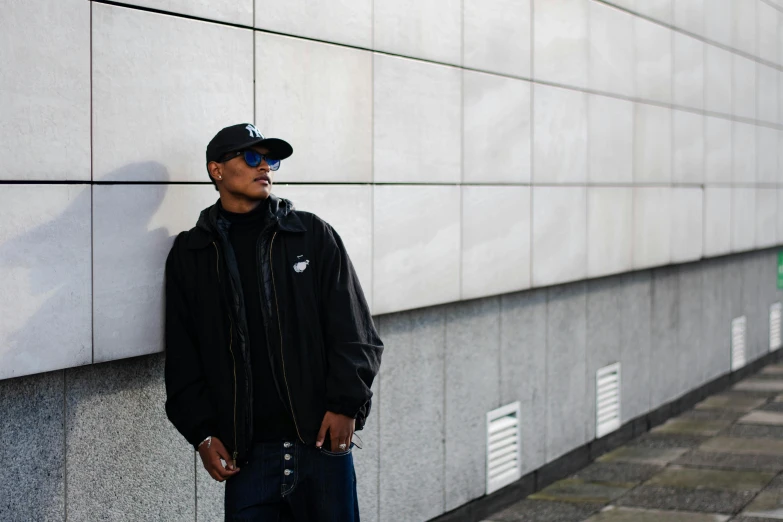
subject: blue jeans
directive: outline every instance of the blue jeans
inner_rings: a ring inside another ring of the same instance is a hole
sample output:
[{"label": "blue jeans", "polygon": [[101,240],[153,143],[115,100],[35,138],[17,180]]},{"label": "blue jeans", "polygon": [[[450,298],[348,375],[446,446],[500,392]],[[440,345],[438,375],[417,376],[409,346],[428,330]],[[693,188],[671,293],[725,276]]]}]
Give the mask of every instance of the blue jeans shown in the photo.
[{"label": "blue jeans", "polygon": [[235,522],[360,522],[359,516],[354,465],[351,450],[341,453],[333,453],[293,441],[255,443],[249,462],[239,466],[241,471],[226,481],[225,496],[225,521]]}]

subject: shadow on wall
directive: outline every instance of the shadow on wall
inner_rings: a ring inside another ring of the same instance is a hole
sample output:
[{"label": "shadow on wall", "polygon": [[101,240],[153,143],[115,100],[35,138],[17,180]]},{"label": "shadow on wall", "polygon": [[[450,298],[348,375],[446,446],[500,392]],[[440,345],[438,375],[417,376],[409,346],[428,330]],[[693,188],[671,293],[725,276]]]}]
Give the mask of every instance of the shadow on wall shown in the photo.
[{"label": "shadow on wall", "polygon": [[[55,216],[0,245],[0,270],[5,276],[0,282],[0,309],[4,316],[4,324],[0,328],[0,379],[91,363],[93,359],[92,340],[92,294],[93,288],[91,247],[102,247],[127,252],[125,245],[134,245],[134,251],[143,251],[160,242],[168,241],[168,233],[164,228],[148,232],[147,224],[160,206],[167,189],[166,185],[151,185],[152,190],[129,191],[111,202],[110,212],[95,216],[92,204],[92,186],[74,185],[36,185],[17,186],[8,191],[15,199],[4,209],[11,214],[4,226],[12,226],[15,220],[23,230],[25,221],[39,221],[48,213]],[[109,174],[102,181],[132,181],[141,177],[168,180],[168,173],[163,165],[152,161],[127,165]],[[97,228],[103,228],[108,235],[90,237]],[[51,209],[59,204],[66,206],[61,212]],[[93,219],[91,232],[91,211]]]}]

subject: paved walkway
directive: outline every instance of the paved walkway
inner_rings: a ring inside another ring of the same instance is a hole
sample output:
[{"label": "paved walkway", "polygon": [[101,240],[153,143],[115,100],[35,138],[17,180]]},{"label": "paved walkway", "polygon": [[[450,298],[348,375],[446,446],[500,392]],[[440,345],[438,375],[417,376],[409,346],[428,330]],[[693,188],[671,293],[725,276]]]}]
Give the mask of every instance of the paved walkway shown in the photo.
[{"label": "paved walkway", "polygon": [[769,365],[760,372],[722,393],[710,397],[691,410],[604,456],[579,472],[544,489],[488,518],[486,522],[664,522],[768,522],[783,520],[783,365]]}]

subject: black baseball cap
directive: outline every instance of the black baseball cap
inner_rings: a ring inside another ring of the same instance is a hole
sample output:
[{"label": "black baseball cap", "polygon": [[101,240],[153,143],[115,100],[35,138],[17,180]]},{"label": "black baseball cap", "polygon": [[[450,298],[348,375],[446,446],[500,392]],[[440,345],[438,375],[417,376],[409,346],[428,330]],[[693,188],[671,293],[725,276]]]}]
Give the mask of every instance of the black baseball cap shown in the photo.
[{"label": "black baseball cap", "polygon": [[268,150],[268,156],[272,159],[285,159],[291,156],[293,152],[291,145],[282,139],[274,138],[265,138],[252,123],[242,123],[223,128],[217,133],[209,143],[206,150],[206,159],[207,163],[214,161],[218,162],[228,153],[248,148],[257,145],[262,146]]}]

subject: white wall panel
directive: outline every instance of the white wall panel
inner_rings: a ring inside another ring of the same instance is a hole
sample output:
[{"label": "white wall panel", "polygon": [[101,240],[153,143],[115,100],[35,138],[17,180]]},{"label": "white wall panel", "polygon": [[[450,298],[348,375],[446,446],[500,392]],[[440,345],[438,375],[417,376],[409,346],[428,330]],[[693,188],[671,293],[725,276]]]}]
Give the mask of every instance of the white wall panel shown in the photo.
[{"label": "white wall panel", "polygon": [[777,229],[777,244],[783,244],[783,212],[780,210],[783,209],[783,189],[778,189],[778,206]]},{"label": "white wall panel", "polygon": [[604,92],[620,94],[631,97],[635,95],[635,79],[634,46],[629,44],[634,41],[634,31],[633,16],[623,11],[599,2],[589,2],[589,39],[590,43],[589,60],[589,85],[591,89]]},{"label": "white wall panel", "polygon": [[541,184],[585,182],[587,178],[587,96],[584,92],[538,84],[534,84],[533,183]]},{"label": "white wall panel", "polygon": [[756,117],[756,62],[755,62],[736,54],[732,54],[733,66],[732,101],[733,115],[752,119]]},{"label": "white wall panel", "polygon": [[616,98],[590,94],[588,100],[589,136],[588,134],[589,179],[591,183],[633,183],[633,152],[634,106],[632,102]]},{"label": "white wall panel", "polygon": [[41,0],[28,0],[4,4],[0,24],[0,62],[2,66],[0,77],[0,98],[2,106],[0,121],[0,156],[6,159],[0,180],[90,180],[90,4],[81,0],[62,0],[54,3]]},{"label": "white wall panel", "polygon": [[673,90],[674,104],[697,109],[703,109],[704,95],[704,78],[705,44],[700,40],[675,31],[673,35],[673,59],[674,65],[673,80]]},{"label": "white wall panel", "polygon": [[462,242],[461,299],[469,299],[518,291],[530,287],[530,240],[531,228],[530,187],[464,186],[462,190]]},{"label": "white wall panel", "polygon": [[671,187],[639,187],[634,189],[634,222],[633,265],[635,269],[647,268],[666,264],[671,261],[671,231],[672,215],[670,211],[671,203]]},{"label": "white wall panel", "polygon": [[672,181],[682,183],[702,183],[704,179],[704,119],[702,115],[684,111],[674,110],[673,115],[673,128],[674,136]]},{"label": "white wall panel", "polygon": [[330,42],[345,44],[366,48],[372,48],[373,22],[372,18],[373,0],[331,0],[327,2],[315,2],[308,0],[255,0],[255,27],[281,33],[307,37]]},{"label": "white wall panel", "polygon": [[488,71],[529,78],[531,74],[531,0],[463,0],[463,10],[464,66]]},{"label": "white wall panel", "polygon": [[530,82],[464,70],[463,75],[463,166],[463,181],[473,183],[529,183],[531,178],[531,132],[530,109],[531,86]]},{"label": "white wall panel", "polygon": [[[207,181],[204,152],[209,141],[222,127],[251,120],[253,116],[253,35],[249,30],[95,3],[93,7],[93,56],[93,178],[97,180],[116,180],[119,172],[127,176],[123,180],[142,181]],[[126,168],[129,164],[145,165],[155,161],[166,168],[149,172],[141,170],[133,171]],[[208,80],[218,70],[219,81]]]},{"label": "white wall panel", "polygon": [[756,153],[757,162],[756,181],[757,184],[766,183],[773,184],[778,182],[778,159],[779,137],[779,131],[773,128],[757,126],[756,129],[757,148]]},{"label": "white wall panel", "polygon": [[374,49],[402,55],[458,65],[461,63],[462,34],[462,4],[460,0],[429,0],[425,2],[418,2],[414,0],[374,0],[373,6],[374,28]]},{"label": "white wall panel", "polygon": [[534,0],[533,13],[534,26],[533,63],[533,78],[571,86],[584,87],[588,86],[588,14],[590,3],[582,0]]},{"label": "white wall panel", "polygon": [[462,73],[460,69],[384,55],[376,54],[374,58],[374,180],[378,182],[459,182],[461,178],[461,86]]},{"label": "white wall panel", "polygon": [[652,105],[637,103],[635,107],[634,132],[634,183],[670,183],[672,178],[672,110]]},{"label": "white wall panel", "polygon": [[532,280],[533,286],[544,286],[584,279],[587,274],[587,246],[586,241],[587,189],[583,187],[533,187],[533,223]]},{"label": "white wall panel", "polygon": [[211,185],[100,185],[93,187],[93,318],[94,362],[102,362],[163,351],[164,345],[164,285],[165,263],[175,236],[180,232],[194,227],[202,210],[216,202],[218,194]]},{"label": "white wall panel", "polygon": [[755,183],[756,179],[756,129],[754,125],[738,122],[733,122],[733,156],[732,161],[733,179],[734,183]]},{"label": "white wall panel", "polygon": [[757,63],[757,72],[758,76],[757,91],[757,119],[771,123],[777,123],[778,113],[778,100],[779,96],[778,87],[778,81],[779,71],[763,64]]},{"label": "white wall panel", "polygon": [[459,300],[460,291],[460,186],[396,186],[388,185],[374,187],[373,281],[374,313],[379,314],[434,305]]},{"label": "white wall panel", "polygon": [[635,3],[635,10],[639,13],[659,21],[669,24],[673,23],[673,7],[672,9],[673,0],[633,0]]},{"label": "white wall panel", "polygon": [[732,114],[732,53],[716,46],[707,44],[705,48],[705,97],[704,108],[709,111]]},{"label": "white wall panel", "polygon": [[633,268],[632,258],[633,250],[633,189],[614,187],[589,187],[588,192],[587,223],[587,277],[599,277],[629,271]]},{"label": "white wall panel", "polygon": [[690,188],[674,187],[671,192],[671,204],[670,208],[672,229],[671,236],[672,245],[671,252],[671,262],[679,263],[698,260],[702,257],[703,251],[704,220],[703,205],[703,188]]},{"label": "white wall panel", "polygon": [[733,36],[733,10],[732,5],[735,0],[708,0],[708,8],[704,10],[705,20],[705,36],[709,39],[727,46],[732,46]]},{"label": "white wall panel", "polygon": [[3,210],[3,225],[0,229],[0,269],[4,275],[0,280],[0,314],[4,318],[0,324],[0,379],[14,377],[86,364],[92,361],[91,334],[90,189],[87,185],[20,185],[5,185],[0,192],[0,206]]},{"label": "white wall panel", "polygon": [[[255,65],[259,78],[256,82],[255,122],[261,132],[286,139],[294,147],[294,155],[283,162],[280,173],[287,181],[313,181],[368,182],[372,180],[372,53],[349,48],[258,32],[256,36]],[[271,73],[282,81],[271,78],[267,81],[264,76]]]},{"label": "white wall panel", "polygon": [[724,118],[705,116],[705,134],[704,141],[705,145],[704,178],[707,183],[732,183],[732,121]]},{"label": "white wall panel", "polygon": [[728,187],[706,187],[704,199],[704,256],[716,256],[731,253],[731,211],[732,189]]},{"label": "white wall panel", "polygon": [[767,248],[777,245],[777,229],[778,197],[778,190],[770,188],[760,188],[756,190],[756,215],[755,248]]},{"label": "white wall panel", "polygon": [[776,64],[778,60],[778,15],[781,11],[761,1],[756,3],[757,17],[757,32],[758,56],[762,59]]},{"label": "white wall panel", "polygon": [[681,0],[673,2],[673,7],[674,25],[682,30],[701,36],[704,34],[704,24],[705,2],[710,5],[711,0]]},{"label": "white wall panel", "polygon": [[673,68],[672,45],[672,34],[671,30],[656,23],[636,16],[633,20],[634,26],[635,58],[635,83],[636,93],[639,98],[652,100],[664,103],[672,103],[672,76]]},{"label": "white wall panel", "polygon": [[233,23],[248,26],[253,25],[253,0],[125,0],[123,3],[202,18],[210,20]]},{"label": "white wall panel", "polygon": [[331,225],[340,236],[352,261],[368,303],[372,306],[372,209],[373,201],[372,194],[373,188],[368,185],[275,185],[273,192],[277,195],[292,201],[296,209],[313,213]]},{"label": "white wall panel", "polygon": [[752,250],[755,246],[756,214],[756,189],[750,188],[734,188],[732,198],[732,227],[731,236],[732,252],[738,252]]},{"label": "white wall panel", "polygon": [[756,55],[757,51],[756,38],[756,7],[759,2],[758,0],[732,0],[732,18],[733,22],[732,33],[732,46],[736,49],[743,51],[752,55]]}]

